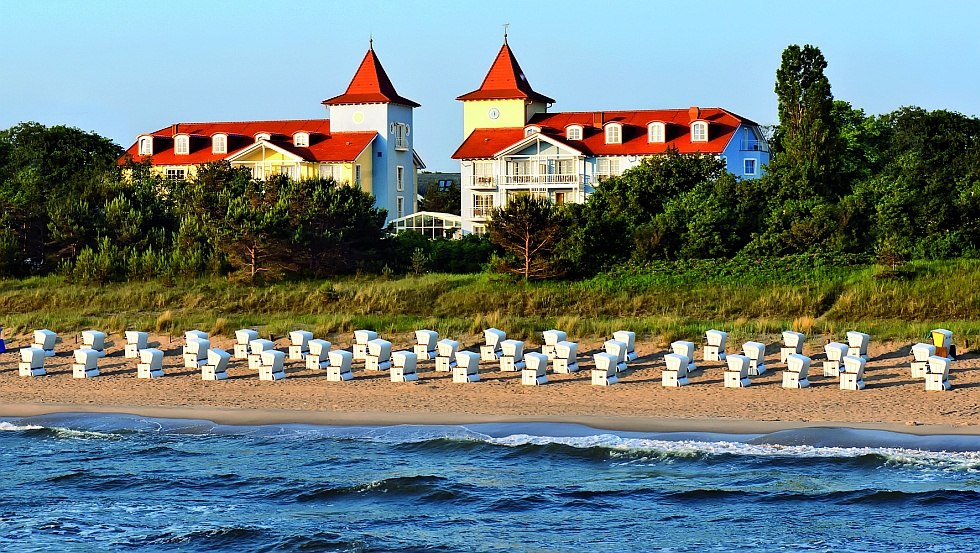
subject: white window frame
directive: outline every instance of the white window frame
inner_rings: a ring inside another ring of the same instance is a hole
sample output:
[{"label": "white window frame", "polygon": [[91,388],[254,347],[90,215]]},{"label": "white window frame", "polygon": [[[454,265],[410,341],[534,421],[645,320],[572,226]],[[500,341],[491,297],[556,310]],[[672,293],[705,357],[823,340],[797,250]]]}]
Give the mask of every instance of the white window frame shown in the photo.
[{"label": "white window frame", "polygon": [[396,208],[397,218],[401,218],[405,215],[404,204],[404,196],[396,196]]},{"label": "white window frame", "polygon": [[319,176],[322,178],[332,178],[335,182],[340,183],[342,179],[342,165],[335,163],[321,163],[319,167]]},{"label": "white window frame", "polygon": [[175,155],[189,155],[189,136],[185,135],[181,135],[174,138],[174,149]]},{"label": "white window frame", "polygon": [[357,186],[361,186],[362,176],[362,170],[360,164],[355,164],[354,169],[354,184]]},{"label": "white window frame", "polygon": [[396,191],[400,192],[404,191],[404,177],[405,175],[404,166],[398,165],[400,166],[396,166]]},{"label": "white window frame", "polygon": [[691,142],[708,142],[708,124],[704,121],[696,121],[691,124]]},{"label": "white window frame", "polygon": [[617,123],[609,123],[605,129],[605,144],[622,144],[622,126]]},{"label": "white window frame", "polygon": [[212,136],[212,154],[227,154],[227,135],[223,134],[217,134]]},{"label": "white window frame", "polygon": [[648,125],[648,143],[665,143],[666,139],[665,124],[661,122],[653,122]]},{"label": "white window frame", "polygon": [[622,174],[622,166],[620,158],[616,157],[598,157],[596,160],[595,172],[596,180],[600,182],[606,178],[618,176]]},{"label": "white window frame", "polygon": [[271,139],[271,135],[268,133],[257,133],[255,136],[255,142],[257,142],[261,140],[265,140],[267,141]]},{"label": "white window frame", "polygon": [[574,125],[568,127],[566,131],[566,138],[569,140],[582,140],[583,132],[583,127],[578,125]]},{"label": "white window frame", "polygon": [[540,132],[540,128],[535,126],[528,126],[530,127],[526,127],[524,136],[527,137]]},{"label": "white window frame", "polygon": [[404,123],[397,123],[393,125],[395,136],[395,149],[398,151],[407,151],[409,147],[408,139],[409,129],[408,125]]},{"label": "white window frame", "polygon": [[300,132],[293,135],[293,145],[296,147],[309,147],[309,134],[304,132]]},{"label": "white window frame", "polygon": [[[758,160],[751,158],[744,158],[743,161],[743,174],[749,176],[754,176],[758,174]],[[747,169],[750,162],[752,165],[752,170],[751,172]]]},{"label": "white window frame", "polygon": [[153,155],[153,138],[150,136],[144,136],[139,138],[138,143],[139,144],[138,149],[139,155]]},{"label": "white window frame", "polygon": [[472,218],[484,218],[489,217],[490,213],[494,207],[494,195],[486,193],[474,193],[472,196]]},{"label": "white window frame", "polygon": [[179,180],[184,180],[186,177],[186,169],[180,168],[167,168],[165,172],[166,178],[168,180],[174,181]]}]

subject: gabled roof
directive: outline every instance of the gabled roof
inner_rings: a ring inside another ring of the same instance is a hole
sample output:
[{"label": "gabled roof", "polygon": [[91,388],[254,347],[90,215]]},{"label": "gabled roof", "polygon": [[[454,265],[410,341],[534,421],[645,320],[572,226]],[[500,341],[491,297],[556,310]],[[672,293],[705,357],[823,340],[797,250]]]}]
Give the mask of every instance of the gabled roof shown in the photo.
[{"label": "gabled roof", "polygon": [[403,97],[398,94],[373,50],[373,45],[365,55],[345,93],[323,101],[323,105],[363,104],[370,103],[393,103],[413,107],[421,107],[418,103]]},{"label": "gabled roof", "polygon": [[[153,136],[154,153],[151,157],[154,165],[193,165],[227,159],[255,145],[254,134],[261,132],[270,133],[273,138],[266,142],[310,162],[336,162],[353,161],[377,136],[377,132],[346,132],[330,134],[329,119],[311,120],[287,120],[230,122],[184,123],[168,126],[143,136]],[[185,155],[174,154],[173,141],[175,130],[182,134],[190,134],[190,152]],[[226,155],[212,153],[211,136],[218,133],[228,134]],[[300,131],[310,133],[309,147],[295,147],[292,143],[293,134]],[[138,142],[130,146],[120,160],[131,159],[142,162],[147,156],[138,155]]]},{"label": "gabled roof", "polygon": [[[539,113],[533,116],[527,125],[541,128],[541,134],[582,152],[587,156],[647,155],[663,153],[670,147],[682,153],[698,153],[721,154],[729,143],[740,125],[756,126],[754,122],[720,108],[700,108],[697,120],[709,122],[708,142],[691,142],[690,129],[691,120],[690,109],[645,110],[596,112]],[[524,127],[493,129],[475,129],[464,141],[453,155],[453,159],[486,159],[524,140]],[[664,122],[666,126],[664,143],[648,143],[647,126],[652,121]],[[606,144],[603,126],[611,122],[622,124],[622,144]],[[582,140],[566,140],[566,128],[569,124],[583,126]]]},{"label": "gabled roof", "polygon": [[533,90],[518,62],[509,47],[505,37],[505,41],[479,89],[457,97],[457,100],[523,99],[527,99],[545,103],[555,103],[553,99]]}]

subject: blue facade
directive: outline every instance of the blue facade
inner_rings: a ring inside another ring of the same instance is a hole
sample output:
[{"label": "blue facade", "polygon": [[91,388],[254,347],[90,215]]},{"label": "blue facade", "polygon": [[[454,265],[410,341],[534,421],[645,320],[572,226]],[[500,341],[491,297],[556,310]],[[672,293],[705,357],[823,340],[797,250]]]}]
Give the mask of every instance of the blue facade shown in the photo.
[{"label": "blue facade", "polygon": [[737,130],[721,155],[726,162],[727,170],[736,176],[745,179],[752,179],[761,177],[764,173],[763,166],[769,164],[770,154],[768,145],[758,126],[752,126],[742,124]]}]

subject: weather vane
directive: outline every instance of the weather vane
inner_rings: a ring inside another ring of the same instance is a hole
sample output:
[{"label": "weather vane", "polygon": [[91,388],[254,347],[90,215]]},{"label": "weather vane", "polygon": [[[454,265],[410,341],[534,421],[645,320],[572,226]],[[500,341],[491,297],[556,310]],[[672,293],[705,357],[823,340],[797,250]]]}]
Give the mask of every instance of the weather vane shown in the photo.
[{"label": "weather vane", "polygon": [[509,23],[505,23],[504,25],[503,23],[504,33],[504,41],[505,45],[507,43],[508,29],[510,24]]}]

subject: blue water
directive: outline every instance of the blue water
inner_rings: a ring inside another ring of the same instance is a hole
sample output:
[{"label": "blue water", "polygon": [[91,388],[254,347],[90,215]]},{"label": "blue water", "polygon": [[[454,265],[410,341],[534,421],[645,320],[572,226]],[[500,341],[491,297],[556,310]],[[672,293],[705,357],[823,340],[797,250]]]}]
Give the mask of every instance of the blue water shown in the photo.
[{"label": "blue water", "polygon": [[980,547],[980,437],[919,437],[870,431],[814,429],[759,435],[611,432],[573,425],[491,424],[456,426],[332,427],[297,425],[240,427],[200,421],[149,419],[134,416],[62,414],[0,421],[0,551],[219,551],[652,551],[977,551]]}]

